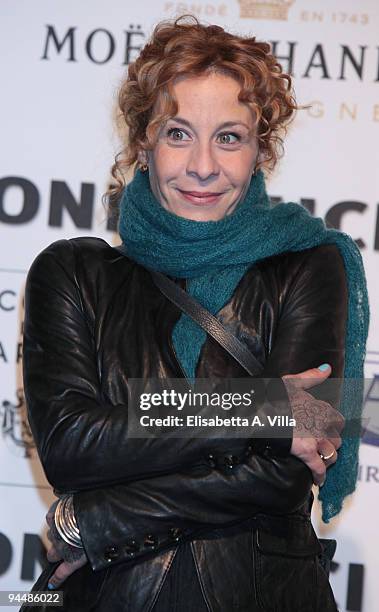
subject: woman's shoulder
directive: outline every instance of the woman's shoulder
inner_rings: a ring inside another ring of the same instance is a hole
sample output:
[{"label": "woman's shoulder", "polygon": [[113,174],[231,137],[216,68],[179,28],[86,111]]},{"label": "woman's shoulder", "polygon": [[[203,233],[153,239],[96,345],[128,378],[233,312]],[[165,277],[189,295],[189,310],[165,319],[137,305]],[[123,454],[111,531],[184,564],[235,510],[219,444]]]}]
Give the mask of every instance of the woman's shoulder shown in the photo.
[{"label": "woman's shoulder", "polygon": [[91,236],[81,236],[79,237],[58,239],[49,244],[45,247],[37,254],[36,259],[40,257],[44,257],[48,255],[53,256],[60,256],[70,258],[75,251],[96,255],[110,250],[114,250],[112,246],[102,238]]},{"label": "woman's shoulder", "polygon": [[[45,260],[48,258],[58,258],[61,263],[69,261],[73,258],[85,258],[95,263],[101,263],[102,260],[108,260],[116,257],[121,258],[120,252],[117,248],[112,246],[105,240],[99,237],[89,236],[82,236],[66,239],[59,239],[49,244],[40,251],[32,262],[32,265],[40,260]],[[124,254],[124,258],[128,259]]]},{"label": "woman's shoulder", "polygon": [[273,294],[280,295],[283,300],[289,295],[299,292],[309,291],[312,295],[319,291],[323,293],[332,291],[346,292],[347,278],[345,266],[342,254],[336,243],[325,243],[307,249],[295,251],[286,251],[259,261],[248,270],[242,282],[245,290],[248,291],[256,285],[257,279]]},{"label": "woman's shoulder", "polygon": [[39,252],[32,262],[27,277],[35,277],[41,275],[51,275],[51,279],[54,280],[54,273],[63,272],[70,277],[75,277],[77,281],[84,278],[98,279],[103,275],[112,276],[112,269],[117,275],[121,264],[124,270],[134,264],[130,259],[121,253],[102,238],[90,236],[83,236],[73,238],[56,240]]},{"label": "woman's shoulder", "polygon": [[324,243],[313,247],[295,251],[286,251],[263,260],[259,264],[262,270],[286,276],[291,275],[296,275],[301,272],[316,273],[322,273],[327,274],[332,270],[344,273],[344,265],[342,253],[336,243]]}]

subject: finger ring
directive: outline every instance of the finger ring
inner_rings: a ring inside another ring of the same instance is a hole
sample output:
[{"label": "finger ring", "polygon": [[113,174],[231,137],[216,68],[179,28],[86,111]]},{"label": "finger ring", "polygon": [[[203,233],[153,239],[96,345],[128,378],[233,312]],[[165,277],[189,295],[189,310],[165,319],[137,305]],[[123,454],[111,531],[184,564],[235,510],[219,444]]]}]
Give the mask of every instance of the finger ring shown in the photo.
[{"label": "finger ring", "polygon": [[319,453],[321,459],[324,461],[328,460],[332,458],[336,452],[335,448],[332,453],[328,455],[324,455],[321,453]]}]

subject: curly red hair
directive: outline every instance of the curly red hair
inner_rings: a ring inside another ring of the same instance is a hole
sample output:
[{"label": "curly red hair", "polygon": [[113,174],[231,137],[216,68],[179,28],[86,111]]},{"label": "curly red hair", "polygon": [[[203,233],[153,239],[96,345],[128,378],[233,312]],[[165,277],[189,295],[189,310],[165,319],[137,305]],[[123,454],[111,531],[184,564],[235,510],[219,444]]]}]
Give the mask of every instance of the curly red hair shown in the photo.
[{"label": "curly red hair", "polygon": [[[117,156],[111,171],[116,184],[108,191],[108,196],[118,196],[125,184],[124,174],[138,159],[139,152],[143,149],[153,148],[159,127],[178,112],[178,108],[171,87],[177,77],[203,75],[209,72],[220,72],[236,79],[241,85],[239,100],[249,105],[254,112],[256,133],[259,144],[259,160],[255,169],[264,168],[271,171],[283,153],[283,133],[295,110],[301,107],[296,104],[290,75],[284,72],[271,50],[269,43],[257,41],[255,37],[244,37],[229,33],[217,25],[202,25],[193,15],[185,15],[173,21],[162,21],[155,27],[149,42],[145,45],[137,59],[129,65],[128,74],[119,91],[118,102],[122,120],[128,129],[127,144]],[[154,112],[159,102],[159,112]]]}]

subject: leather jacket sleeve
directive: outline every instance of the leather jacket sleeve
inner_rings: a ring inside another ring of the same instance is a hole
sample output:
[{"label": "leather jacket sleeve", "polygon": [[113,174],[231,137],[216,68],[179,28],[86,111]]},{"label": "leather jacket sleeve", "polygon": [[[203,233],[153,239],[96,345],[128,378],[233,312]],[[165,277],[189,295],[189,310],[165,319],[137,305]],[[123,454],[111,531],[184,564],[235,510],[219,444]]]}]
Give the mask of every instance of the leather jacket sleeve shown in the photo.
[{"label": "leather jacket sleeve", "polygon": [[[257,512],[286,513],[296,510],[306,499],[312,485],[311,471],[295,457],[279,458],[268,452],[264,455],[254,454],[254,444],[252,450],[236,465],[226,457],[214,461],[213,469],[199,468],[198,472],[183,472],[96,491],[81,492],[74,495],[75,511],[85,547],[93,569],[99,569],[107,564],[106,551],[114,548],[117,541],[122,543],[115,562],[138,558],[147,554],[153,549],[159,551],[173,545],[171,531],[188,537],[202,529],[241,520]],[[278,376],[288,373],[296,373],[326,362],[331,363],[334,377],[342,377],[344,361],[344,342],[347,301],[345,274],[342,260],[335,247],[326,247],[304,261],[294,279],[289,293],[282,305],[283,310],[277,333],[277,339],[266,365],[266,372]]]},{"label": "leather jacket sleeve", "polygon": [[[339,379],[343,377],[345,353],[345,329],[347,317],[348,294],[345,269],[342,256],[335,244],[327,244],[307,250],[301,258],[301,264],[291,271],[287,271],[288,259],[283,265],[279,273],[281,277],[288,277],[286,284],[279,279],[278,283],[286,287],[286,292],[279,296],[281,315],[270,355],[266,363],[262,377],[280,377],[287,374],[296,374],[328,362],[332,368],[330,379]],[[338,397],[330,402],[338,408]],[[312,388],[312,395],[321,387],[316,386]]]},{"label": "leather jacket sleeve", "polygon": [[284,458],[255,454],[251,448],[237,464],[237,458],[228,456],[213,457],[214,464],[200,466],[176,473],[102,489],[74,493],[74,509],[84,548],[93,569],[98,570],[113,562],[106,553],[116,548],[119,553],[112,558],[114,562],[137,560],[152,552],[156,554],[173,546],[183,538],[190,538],[218,527],[225,527],[249,518],[258,512],[274,514],[285,514],[295,511],[307,501],[312,484],[311,473],[300,460],[292,456]]},{"label": "leather jacket sleeve", "polygon": [[[335,244],[327,244],[308,250],[302,258],[300,266],[291,274],[287,269],[287,262],[283,266],[279,275],[289,278],[286,294],[279,297],[280,305],[282,310],[272,349],[261,377],[279,377],[289,374],[297,374],[325,363],[331,365],[331,374],[326,381],[307,390],[313,397],[329,402],[334,408],[339,409],[341,385],[344,371],[345,357],[345,335],[348,310],[348,293],[345,269],[342,256]],[[272,440],[272,446],[277,445],[277,440]],[[279,286],[286,283],[278,281]]]},{"label": "leather jacket sleeve", "polygon": [[[168,441],[162,438],[128,438],[127,404],[113,405],[102,396],[96,357],[96,348],[89,323],[86,319],[81,289],[77,280],[72,245],[69,240],[59,240],[42,251],[34,260],[27,276],[25,292],[25,311],[23,345],[23,365],[24,387],[29,420],[40,458],[48,480],[59,493],[90,489],[120,482],[127,482],[165,473],[176,472],[184,467],[203,463],[210,451],[242,453],[248,444],[246,439],[235,440],[232,450],[228,439],[213,439],[211,444],[207,438],[172,438]],[[67,440],[70,440],[70,453],[66,452]],[[80,461],[75,461],[75,456],[80,456]]]}]

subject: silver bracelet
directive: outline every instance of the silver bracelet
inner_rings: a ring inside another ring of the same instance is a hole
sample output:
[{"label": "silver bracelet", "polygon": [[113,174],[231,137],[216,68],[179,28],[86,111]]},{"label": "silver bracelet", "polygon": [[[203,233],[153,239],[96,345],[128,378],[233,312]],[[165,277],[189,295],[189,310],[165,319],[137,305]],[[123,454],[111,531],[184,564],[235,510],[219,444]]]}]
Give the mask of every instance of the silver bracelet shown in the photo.
[{"label": "silver bracelet", "polygon": [[68,496],[61,499],[58,503],[56,510],[56,521],[57,529],[64,541],[70,545],[78,548],[82,547],[81,539],[74,515],[72,497]]},{"label": "silver bracelet", "polygon": [[63,522],[66,528],[66,533],[68,532],[72,535],[74,540],[80,540],[79,530],[77,526],[75,517],[74,513],[73,502],[73,498],[70,496],[66,497],[63,503]]},{"label": "silver bracelet", "polygon": [[54,519],[57,530],[59,534],[66,543],[76,548],[83,548],[74,513],[73,500],[72,496],[61,497],[56,507]]}]

